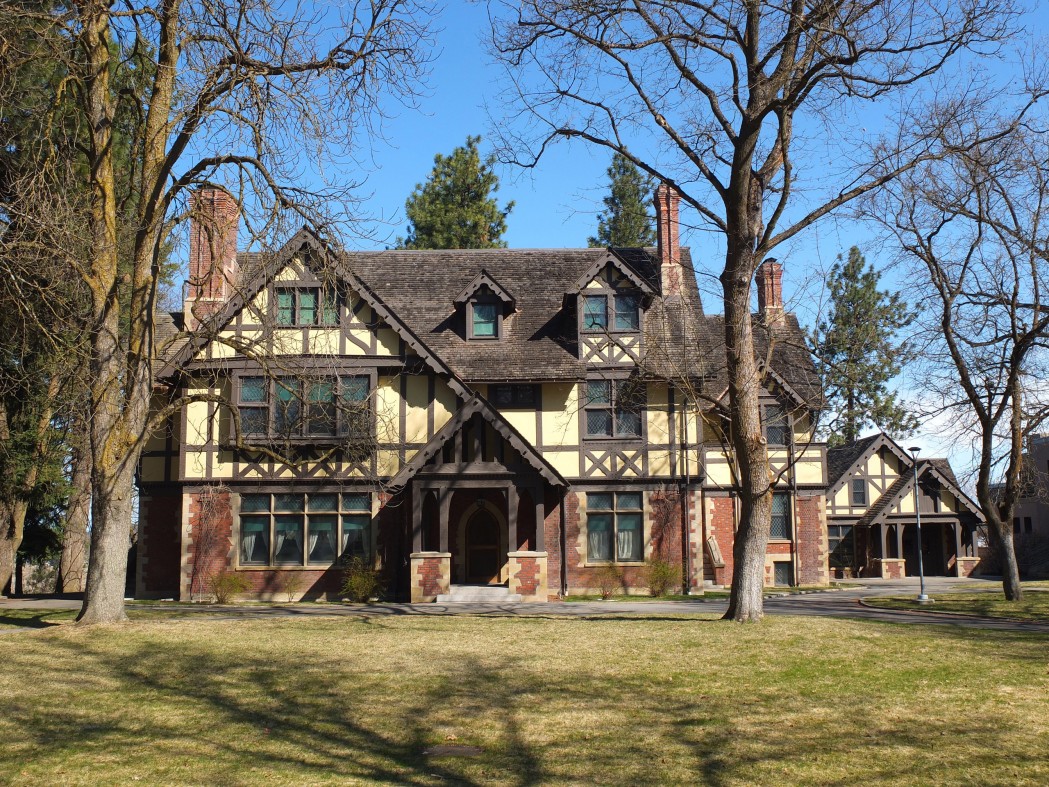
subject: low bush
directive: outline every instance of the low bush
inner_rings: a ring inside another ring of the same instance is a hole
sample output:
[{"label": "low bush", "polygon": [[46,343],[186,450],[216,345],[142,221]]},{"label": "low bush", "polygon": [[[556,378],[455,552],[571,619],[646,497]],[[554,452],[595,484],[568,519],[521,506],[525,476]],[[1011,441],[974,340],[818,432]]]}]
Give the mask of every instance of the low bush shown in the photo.
[{"label": "low bush", "polygon": [[246,592],[250,587],[247,578],[240,574],[222,569],[211,580],[211,590],[217,604],[229,604],[236,595]]},{"label": "low bush", "polygon": [[360,557],[354,557],[347,562],[343,572],[341,594],[353,603],[364,603],[382,594],[384,590],[384,583],[379,569],[370,562]]},{"label": "low bush", "polygon": [[679,566],[658,558],[651,558],[646,561],[644,573],[646,582],[651,596],[656,597],[664,596],[681,584],[681,570]]},{"label": "low bush", "polygon": [[604,600],[611,598],[617,591],[623,589],[624,584],[623,575],[619,567],[614,564],[607,564],[598,568],[595,573],[595,579],[597,583],[597,588],[601,598]]}]

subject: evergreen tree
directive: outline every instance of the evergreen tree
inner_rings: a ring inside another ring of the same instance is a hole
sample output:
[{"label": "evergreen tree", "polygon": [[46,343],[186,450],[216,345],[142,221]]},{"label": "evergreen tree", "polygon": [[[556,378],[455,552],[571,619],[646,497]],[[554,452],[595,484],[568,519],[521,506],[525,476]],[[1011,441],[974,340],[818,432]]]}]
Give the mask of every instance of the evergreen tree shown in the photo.
[{"label": "evergreen tree", "polygon": [[897,376],[912,354],[906,342],[896,342],[897,332],[913,321],[914,315],[897,293],[878,290],[880,275],[866,262],[858,247],[851,247],[846,262],[839,256],[830,273],[830,313],[827,319],[819,324],[814,344],[828,402],[829,421],[826,425],[830,445],[838,445],[856,440],[864,427],[873,424],[890,433],[906,433],[916,428],[917,422],[898,401],[896,394],[888,389],[888,382]]},{"label": "evergreen tree", "polygon": [[465,146],[455,148],[449,157],[438,153],[434,159],[434,168],[424,184],[417,184],[405,205],[409,225],[407,238],[398,240],[398,249],[461,249],[504,248],[506,244],[501,237],[506,230],[506,218],[515,205],[511,201],[501,210],[493,196],[499,187],[498,178],[493,171],[496,156],[490,155],[482,160],[478,150],[481,136],[467,137]]},{"label": "evergreen tree", "polygon": [[610,183],[609,195],[604,198],[605,211],[598,214],[598,226],[597,235],[588,239],[589,247],[646,247],[655,245],[656,237],[652,218],[647,209],[655,184],[654,179],[646,175],[632,162],[620,153],[616,153],[607,171]]}]

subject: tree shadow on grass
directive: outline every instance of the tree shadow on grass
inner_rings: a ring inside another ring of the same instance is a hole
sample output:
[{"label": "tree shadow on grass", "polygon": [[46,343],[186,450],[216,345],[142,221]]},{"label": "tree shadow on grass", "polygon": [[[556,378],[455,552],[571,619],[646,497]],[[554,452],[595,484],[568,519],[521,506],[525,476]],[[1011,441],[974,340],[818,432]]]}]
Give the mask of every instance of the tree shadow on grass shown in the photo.
[{"label": "tree shadow on grass", "polygon": [[0,627],[8,626],[20,628],[39,629],[50,628],[62,625],[69,621],[59,621],[49,620],[48,618],[53,617],[56,613],[52,611],[44,611],[30,615],[20,616],[0,614]]},{"label": "tree shadow on grass", "polygon": [[[883,701],[876,679],[867,695],[815,700],[823,712],[805,713],[806,691],[792,691],[791,707],[776,693],[783,683],[746,689],[704,683],[683,653],[654,672],[646,663],[637,643],[609,636],[572,670],[559,670],[558,629],[539,624],[515,630],[514,646],[474,644],[460,648],[433,635],[485,637],[483,628],[449,628],[445,619],[419,617],[408,631],[378,617],[307,626],[295,620],[240,636],[239,623],[226,628],[226,639],[198,639],[189,625],[173,636],[127,629],[114,645],[102,630],[43,636],[53,654],[47,682],[64,689],[43,691],[32,705],[24,697],[0,698],[0,717],[16,725],[20,741],[15,753],[0,753],[0,773],[27,757],[74,766],[85,782],[120,781],[128,772],[108,770],[115,751],[157,781],[242,783],[270,779],[283,782],[365,781],[406,784],[532,784],[598,781],[623,784],[773,782],[787,774],[814,773],[826,784],[936,781],[934,753],[965,738],[982,741],[978,748],[960,753],[982,767],[1002,760],[996,741],[1021,736],[1025,731],[975,713],[944,720],[885,716],[846,736],[836,728]],[[1045,638],[999,632],[976,632],[945,627],[937,630],[951,644],[1000,649],[1009,658],[1045,658]],[[471,758],[426,756],[425,749],[440,744],[479,746],[482,754]],[[1033,746],[1009,761],[1020,773],[1046,766],[1046,755]],[[11,674],[28,674],[40,652],[11,654]],[[776,669],[787,672],[797,660],[780,650]],[[84,696],[99,698],[97,707],[77,707]],[[291,644],[270,650],[267,634]],[[927,671],[905,678],[918,688]],[[779,714],[801,710],[789,726]],[[594,619],[620,628],[627,619]],[[688,624],[681,618],[651,616],[654,620]],[[634,664],[632,669],[605,669],[612,663]],[[325,637],[323,650],[311,642],[317,634]]]}]

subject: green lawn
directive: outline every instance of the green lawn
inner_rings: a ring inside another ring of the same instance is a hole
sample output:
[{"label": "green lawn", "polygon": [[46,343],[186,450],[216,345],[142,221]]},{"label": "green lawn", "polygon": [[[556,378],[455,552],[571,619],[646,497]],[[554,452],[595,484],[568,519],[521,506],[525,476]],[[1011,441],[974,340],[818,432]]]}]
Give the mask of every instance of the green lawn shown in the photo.
[{"label": "green lawn", "polygon": [[[19,784],[313,784],[317,783],[480,784],[1044,784],[1049,782],[1049,636],[774,616],[758,626],[657,616],[626,619],[388,617],[380,619],[326,618],[234,622],[202,619],[140,622],[89,629],[66,626],[0,635],[0,782]],[[480,747],[478,757],[430,756],[427,748],[446,745]]]},{"label": "green lawn", "polygon": [[869,605],[895,609],[915,609],[962,613],[981,616],[1016,620],[1049,622],[1049,591],[1027,588],[1022,600],[1016,603],[1006,601],[1000,592],[983,592],[975,593],[957,592],[937,594],[933,596],[933,603],[919,605],[913,596],[898,596],[869,598],[865,600]]}]

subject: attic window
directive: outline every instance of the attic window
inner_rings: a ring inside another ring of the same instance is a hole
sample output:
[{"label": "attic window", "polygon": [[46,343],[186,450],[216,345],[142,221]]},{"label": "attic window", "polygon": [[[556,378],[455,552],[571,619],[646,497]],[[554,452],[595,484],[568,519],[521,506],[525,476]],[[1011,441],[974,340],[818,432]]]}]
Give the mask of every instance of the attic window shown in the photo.
[{"label": "attic window", "polygon": [[314,326],[312,325],[333,326],[339,323],[338,294],[331,288],[311,287],[275,288],[276,314],[276,324],[281,327]]},{"label": "attic window", "polygon": [[454,300],[457,307],[462,306],[464,310],[465,322],[465,332],[467,340],[497,340],[502,337],[504,316],[513,312],[516,302],[512,295],[483,269]]}]

